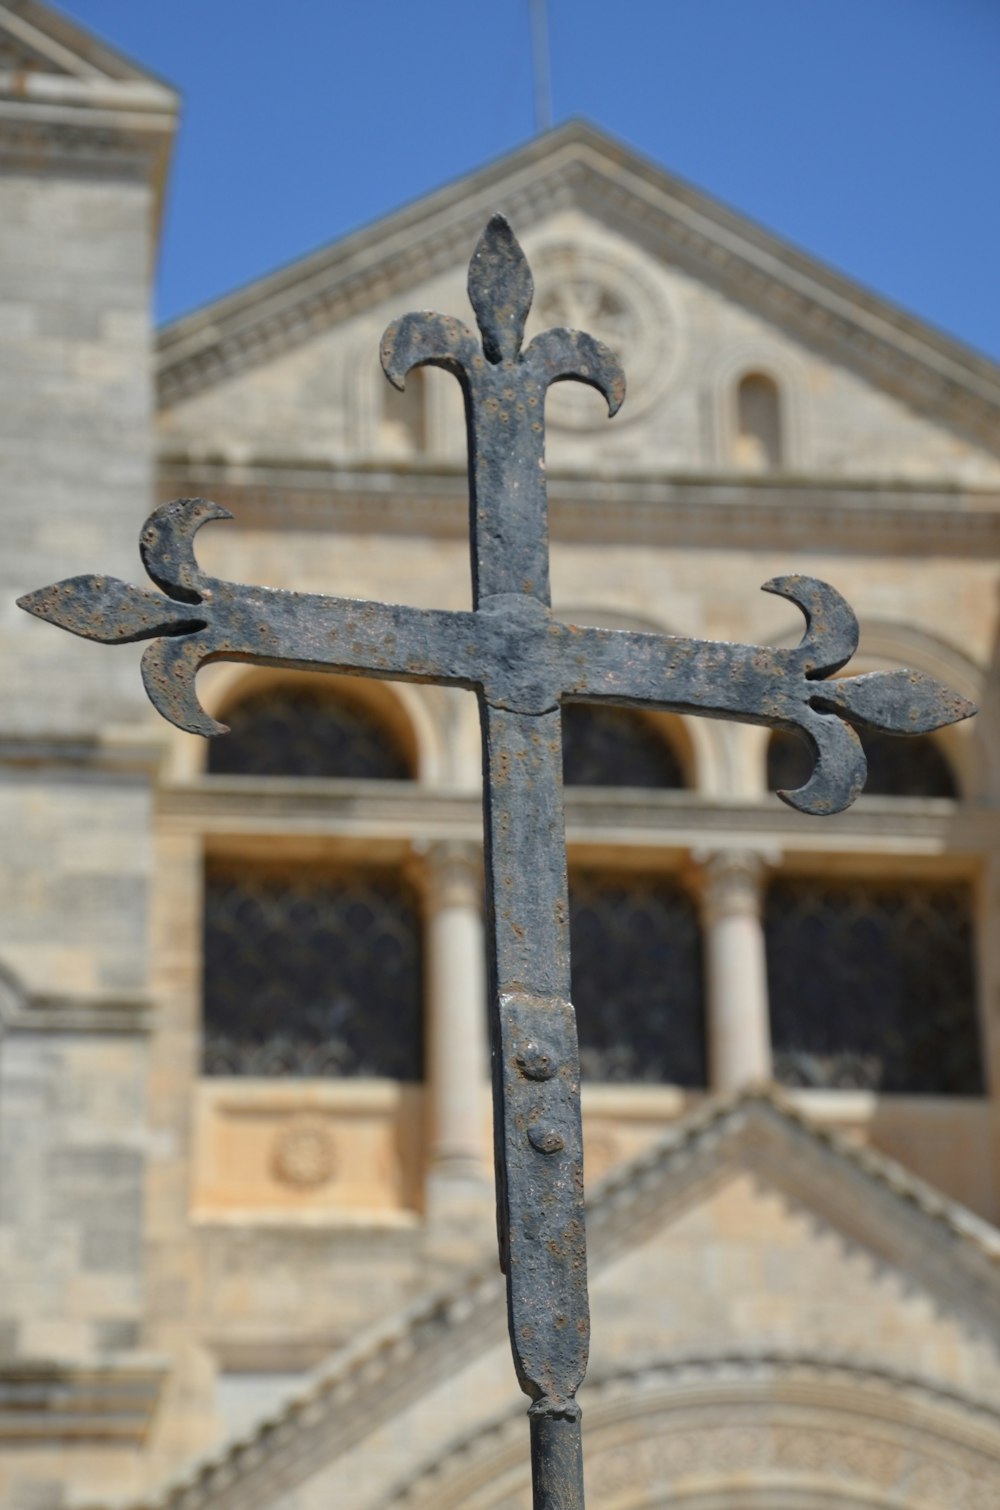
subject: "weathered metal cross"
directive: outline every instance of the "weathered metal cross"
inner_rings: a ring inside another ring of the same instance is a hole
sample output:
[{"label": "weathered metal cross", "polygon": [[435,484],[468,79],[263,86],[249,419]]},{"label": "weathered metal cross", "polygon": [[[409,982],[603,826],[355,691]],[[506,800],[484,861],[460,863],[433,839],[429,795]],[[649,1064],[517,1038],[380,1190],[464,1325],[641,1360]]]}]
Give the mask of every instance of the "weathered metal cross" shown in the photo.
[{"label": "weathered metal cross", "polygon": [[232,584],[203,574],[194,557],[193,536],[207,520],[230,517],[225,509],[202,499],[178,499],[155,510],[139,541],[146,570],[163,594],[94,575],[73,578],[21,598],[22,608],[87,638],[113,644],[152,638],[141,663],[147,692],[160,713],[183,730],[209,735],[226,732],[196,700],[195,674],[207,661],[226,660],[447,684],[477,690],[483,726],[484,806],[499,1231],[513,1353],[521,1387],[529,1396],[535,1510],[575,1510],[583,1505],[580,1413],[575,1397],[585,1373],[589,1341],[578,1051],[570,993],[569,914],[562,800],[561,701],[577,699],[735,719],[800,731],[815,753],[815,772],[800,790],[778,794],[803,813],[832,813],[849,805],[862,789],[867,766],[852,722],[896,733],[926,732],[974,713],[973,706],[921,674],[899,671],[829,681],[857,649],[858,625],[849,605],[830,586],[802,576],[779,577],[764,586],[803,609],[807,632],[796,649],[777,649],[563,625],[550,612],[543,413],[547,387],[571,378],[599,389],[613,416],[624,399],[625,377],[614,354],[585,333],[550,329],[521,349],[533,289],[529,267],[508,223],[496,215],[484,231],[470,264],[469,292],[482,340],[454,318],[430,313],[409,314],[385,331],[382,366],[398,388],[413,367],[432,363],[456,375],[465,395],[468,432],[474,607],[472,612],[435,611]]}]

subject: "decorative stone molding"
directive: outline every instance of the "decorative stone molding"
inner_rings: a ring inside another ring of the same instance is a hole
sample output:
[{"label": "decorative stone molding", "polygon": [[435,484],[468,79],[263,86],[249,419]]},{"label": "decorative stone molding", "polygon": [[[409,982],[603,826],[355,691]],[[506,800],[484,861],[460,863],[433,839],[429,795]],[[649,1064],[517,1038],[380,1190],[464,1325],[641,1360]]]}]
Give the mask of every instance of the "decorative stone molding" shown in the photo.
[{"label": "decorative stone molding", "polygon": [[54,1440],[79,1445],[101,1442],[133,1446],[144,1442],[170,1368],[165,1359],[124,1356],[95,1365],[71,1361],[9,1361],[0,1363],[0,1443],[24,1448],[36,1443],[50,1445]]},{"label": "decorative stone molding", "polygon": [[68,19],[31,0],[21,0],[21,4],[0,6],[0,165],[29,164],[35,172],[42,165],[148,178],[153,181],[158,213],[178,110],[178,96],[168,86],[144,72]]},{"label": "decorative stone molding", "polygon": [[742,848],[727,848],[718,850],[702,849],[693,851],[693,858],[699,869],[704,922],[710,927],[722,919],[734,916],[749,916],[759,920],[761,913],[761,898],[763,881],[768,867],[778,863],[780,856],[777,851],[766,852]]},{"label": "decorative stone molding", "polygon": [[300,1116],[293,1119],[279,1130],[275,1138],[272,1153],[272,1169],[281,1182],[299,1189],[311,1190],[328,1183],[335,1175],[338,1165],[336,1143],[325,1120],[316,1117]]},{"label": "decorative stone molding", "polygon": [[[696,849],[716,839],[720,847],[781,848],[783,852],[831,855],[885,851],[889,840],[894,863],[911,864],[918,858],[971,872],[975,858],[995,846],[1000,828],[1000,811],[996,807],[956,803],[949,799],[869,798],[819,833],[814,826],[804,830],[799,815],[763,795],[757,801],[704,797],[688,792],[647,790],[641,796],[604,789],[590,793],[578,788],[566,792],[567,841],[575,848],[626,844],[646,851]],[[476,792],[390,790],[373,794],[370,785],[349,781],[228,778],[219,776],[177,785],[162,792],[159,813],[170,828],[213,835],[257,836],[275,843],[306,830],[321,838],[365,839],[373,853],[388,860],[400,857],[406,845],[449,839],[475,842],[481,827],[480,800]]]},{"label": "decorative stone molding", "polygon": [[[749,1168],[879,1251],[885,1243],[932,1295],[966,1315],[981,1338],[1000,1335],[1000,1236],[880,1155],[813,1125],[774,1092],[755,1091],[712,1103],[683,1119],[649,1151],[610,1176],[588,1209],[591,1268],[595,1274],[671,1212],[678,1212],[734,1165]],[[280,1484],[283,1496],[328,1466],[407,1403],[503,1341],[502,1282],[491,1258],[343,1350],[277,1413],[131,1510],[270,1510]],[[713,1419],[723,1409],[756,1408],[763,1396],[769,1423],[777,1405],[787,1414],[800,1402],[842,1412],[836,1425],[870,1433],[875,1390],[887,1422],[914,1423],[906,1443],[920,1458],[919,1488],[941,1465],[934,1440],[962,1455],[967,1477],[948,1487],[972,1494],[981,1462],[991,1465],[993,1498],[987,1501],[898,1499],[921,1510],[993,1510],[1000,1459],[1000,1419],[995,1405],[869,1365],[852,1369],[840,1359],[768,1355],[655,1361],[632,1374],[590,1384],[588,1447],[596,1446],[596,1416],[613,1407],[632,1417],[637,1393],[646,1387],[650,1422],[661,1407],[672,1411],[670,1431],[683,1432],[682,1400],[710,1399]],[[499,1499],[500,1491],[520,1495],[522,1480],[501,1480],[505,1442],[522,1475],[524,1419],[520,1410],[454,1452],[468,1454],[474,1488],[495,1483],[496,1501],[437,1499],[440,1461],[397,1491],[396,1505],[521,1509],[521,1500]],[[780,1485],[770,1486],[760,1510],[776,1510]],[[825,1375],[832,1375],[837,1398],[818,1395]],[[974,1457],[976,1432],[987,1449]]]},{"label": "decorative stone molding", "polygon": [[[931,481],[910,487],[877,479],[806,478],[793,475],[643,474],[608,481],[552,471],[548,480],[552,539],[621,544],[720,545],[759,551],[768,540],[786,549],[814,547],[817,536],[847,549],[895,552],[907,548],[961,558],[1000,552],[1000,494],[997,490],[939,486]],[[325,466],[261,458],[252,464],[210,463],[171,450],[160,459],[159,496],[208,496],[233,511],[237,527],[256,529],[353,531],[386,535],[420,533],[436,538],[464,538],[468,528],[467,484],[464,467],[412,458],[403,472],[380,465]]]},{"label": "decorative stone molding", "polygon": [[[531,252],[535,289],[531,320],[531,330],[562,326],[586,330],[610,347],[622,362],[628,377],[629,401],[622,411],[622,423],[638,417],[650,409],[676,374],[682,355],[682,321],[670,304],[667,294],[648,277],[636,257],[584,250],[573,244],[543,243]],[[574,430],[589,428],[606,417],[590,395],[575,385],[556,385],[546,399],[546,422]]]},{"label": "decorative stone molding", "polygon": [[433,912],[445,907],[460,907],[472,909],[477,915],[481,914],[483,898],[483,858],[481,845],[457,840],[441,840],[428,845],[423,854],[425,892],[429,909]]},{"label": "decorative stone molding", "polygon": [[33,771],[57,769],[143,773],[151,779],[155,778],[171,738],[154,728],[115,728],[98,739],[51,736],[17,735],[12,734],[0,735],[0,767],[25,771]]},{"label": "decorative stone molding", "polygon": [[660,256],[716,283],[730,296],[753,306],[923,412],[954,424],[994,449],[1000,412],[1000,372],[994,364],[925,326],[643,160],[593,128],[573,121],[475,174],[285,270],[166,328],[160,339],[160,396],[165,406],[277,353],[423,279],[462,263],[488,215],[499,205],[521,232],[563,205],[573,204],[655,246]]},{"label": "decorative stone molding", "polygon": [[[586,1387],[587,1497],[620,1510],[644,1510],[663,1504],[718,1510],[734,1503],[760,1510],[806,1503],[841,1507],[905,1505],[921,1510],[986,1510],[995,1504],[1000,1464],[1000,1416],[995,1409],[927,1381],[872,1367],[854,1367],[833,1358],[772,1354],[672,1360],[608,1378]],[[523,1421],[508,1415],[451,1450],[387,1501],[398,1510],[530,1510],[530,1487],[523,1458]]]},{"label": "decorative stone molding", "polygon": [[148,999],[129,995],[101,994],[59,995],[27,992],[13,974],[0,966],[0,1039],[10,1033],[87,1033],[121,1035],[147,1034],[152,1028],[152,1006]]}]

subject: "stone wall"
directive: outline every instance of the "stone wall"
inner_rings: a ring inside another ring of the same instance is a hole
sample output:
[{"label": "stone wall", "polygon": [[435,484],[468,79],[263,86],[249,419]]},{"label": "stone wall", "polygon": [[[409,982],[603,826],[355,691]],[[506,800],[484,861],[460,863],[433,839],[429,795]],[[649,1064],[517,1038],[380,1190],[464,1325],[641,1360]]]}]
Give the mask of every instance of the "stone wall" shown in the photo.
[{"label": "stone wall", "polygon": [[[0,831],[3,835],[0,875],[0,1265],[4,1278],[0,1309],[0,1439],[16,1444],[0,1466],[0,1499],[11,1506],[60,1504],[67,1478],[97,1475],[127,1493],[163,1380],[162,1364],[145,1356],[145,1262],[148,921],[152,789],[158,752],[132,646],[112,656],[32,620],[15,606],[15,596],[76,573],[102,571],[135,578],[137,532],[151,502],[150,280],[154,251],[159,130],[168,130],[173,97],[163,86],[129,86],[133,109],[128,124],[114,115],[115,83],[94,86],[104,106],[99,132],[92,132],[87,87],[59,76],[49,87],[63,98],[52,118],[35,98],[31,76],[5,109],[0,194],[3,273],[0,303],[0,702]],[[54,1435],[68,1445],[64,1463],[44,1443]],[[163,113],[145,135],[144,112],[154,107]]]}]

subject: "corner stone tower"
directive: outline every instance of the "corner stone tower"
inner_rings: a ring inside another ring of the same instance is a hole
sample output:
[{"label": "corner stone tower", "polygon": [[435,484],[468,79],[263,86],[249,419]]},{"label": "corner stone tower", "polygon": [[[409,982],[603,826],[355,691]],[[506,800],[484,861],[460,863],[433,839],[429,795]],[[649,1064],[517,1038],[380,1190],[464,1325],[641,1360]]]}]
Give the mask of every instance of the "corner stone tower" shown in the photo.
[{"label": "corner stone tower", "polygon": [[[128,650],[109,675],[77,646],[54,647],[29,634],[13,599],[34,581],[85,570],[96,558],[130,576],[137,528],[152,500],[150,291],[162,190],[177,110],[175,93],[34,0],[16,0],[0,8],[0,216],[4,276],[0,292],[0,687],[0,827],[4,858],[0,923],[0,1147],[3,1159],[0,1198],[0,1394],[44,1432],[58,1406],[66,1431],[94,1438],[138,1429],[156,1373],[139,1360],[144,1163],[146,934],[149,809],[156,750],[132,651]],[[0,1483],[0,1502],[11,1507],[40,1491],[28,1447]]]}]

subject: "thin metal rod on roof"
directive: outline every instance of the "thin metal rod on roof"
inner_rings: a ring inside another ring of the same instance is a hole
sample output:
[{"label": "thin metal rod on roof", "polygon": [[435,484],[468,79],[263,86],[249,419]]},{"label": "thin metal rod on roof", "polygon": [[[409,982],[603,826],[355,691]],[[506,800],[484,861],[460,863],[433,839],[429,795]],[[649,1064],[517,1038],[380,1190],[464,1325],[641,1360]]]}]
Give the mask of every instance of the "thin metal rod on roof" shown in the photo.
[{"label": "thin metal rod on roof", "polygon": [[530,0],[532,36],[532,50],[535,120],[535,130],[539,133],[549,130],[553,123],[551,77],[547,8],[547,0]]}]

